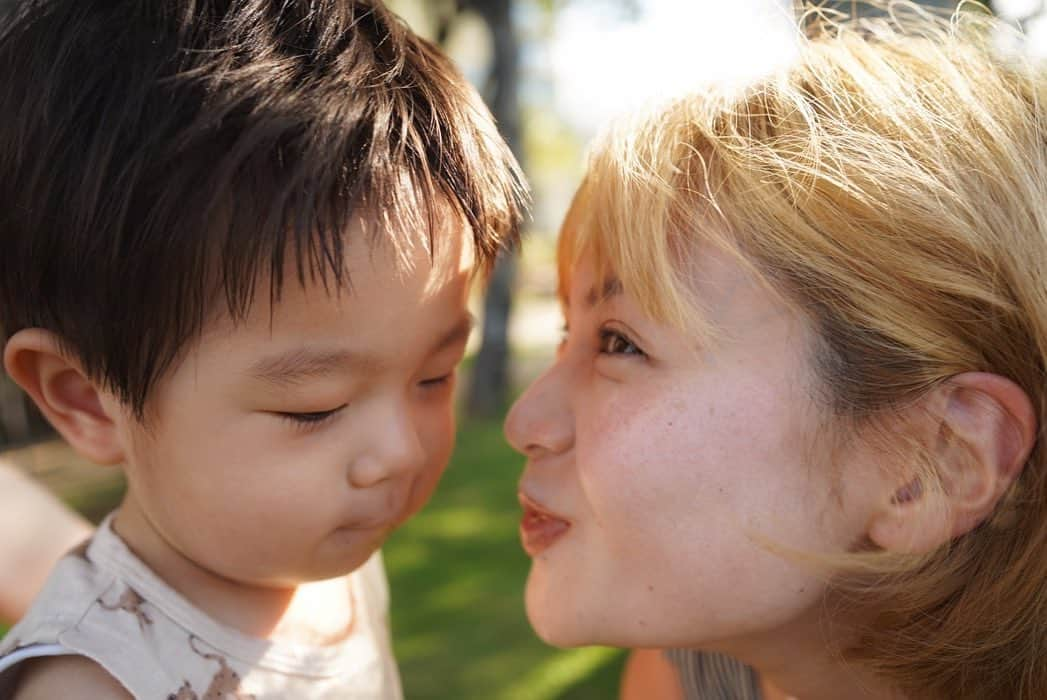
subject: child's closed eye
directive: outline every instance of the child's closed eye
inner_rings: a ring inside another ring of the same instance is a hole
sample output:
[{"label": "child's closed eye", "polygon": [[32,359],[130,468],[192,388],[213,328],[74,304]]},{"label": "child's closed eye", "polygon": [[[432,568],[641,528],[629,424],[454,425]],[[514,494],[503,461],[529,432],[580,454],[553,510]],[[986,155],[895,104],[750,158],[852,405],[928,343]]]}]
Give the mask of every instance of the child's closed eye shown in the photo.
[{"label": "child's closed eye", "polygon": [[304,412],[274,412],[275,415],[292,423],[298,426],[309,427],[315,427],[331,419],[343,409],[347,405],[343,405],[336,408],[322,411]]},{"label": "child's closed eye", "polygon": [[452,370],[446,373],[419,381],[419,386],[430,389],[435,389],[450,384],[456,376],[456,370]]}]

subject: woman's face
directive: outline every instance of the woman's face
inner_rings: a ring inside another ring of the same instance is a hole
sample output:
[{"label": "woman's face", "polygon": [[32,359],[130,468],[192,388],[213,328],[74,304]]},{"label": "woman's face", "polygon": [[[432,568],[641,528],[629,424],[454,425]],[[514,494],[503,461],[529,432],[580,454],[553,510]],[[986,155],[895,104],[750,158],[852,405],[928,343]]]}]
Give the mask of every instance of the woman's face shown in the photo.
[{"label": "woman's face", "polygon": [[683,333],[651,320],[615,279],[597,279],[590,263],[574,269],[565,305],[568,333],[553,365],[518,399],[505,423],[508,439],[528,460],[520,485],[523,543],[533,559],[526,595],[529,618],[540,636],[554,645],[606,644],[631,647],[694,646],[733,648],[737,641],[788,627],[816,611],[825,587],[822,579],[766,546],[769,542],[805,552],[843,552],[861,540],[870,510],[862,505],[862,484],[849,474],[861,456],[851,453],[834,478],[823,428],[827,424],[813,397],[816,386],[809,361],[810,331],[800,315],[759,283],[736,258],[706,249],[694,269],[695,291],[717,334],[714,342],[704,347]]}]

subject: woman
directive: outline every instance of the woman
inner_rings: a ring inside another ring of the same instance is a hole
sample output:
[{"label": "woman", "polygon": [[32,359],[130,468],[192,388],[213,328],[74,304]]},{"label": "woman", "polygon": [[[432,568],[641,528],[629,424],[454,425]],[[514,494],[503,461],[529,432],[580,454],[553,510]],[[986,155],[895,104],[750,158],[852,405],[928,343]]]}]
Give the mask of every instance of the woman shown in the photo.
[{"label": "woman", "polygon": [[722,697],[1023,699],[1047,698],[1047,456],[1038,438],[1047,405],[1047,88],[1043,70],[993,54],[993,20],[964,12],[950,24],[922,17],[826,27],[787,70],[737,94],[693,95],[600,142],[564,225],[559,250],[560,291],[568,329],[554,365],[521,397],[506,420],[508,438],[528,459],[520,487],[523,544],[533,559],[526,595],[529,618],[542,639],[557,645],[605,644],[637,648],[686,648],[694,697]]}]

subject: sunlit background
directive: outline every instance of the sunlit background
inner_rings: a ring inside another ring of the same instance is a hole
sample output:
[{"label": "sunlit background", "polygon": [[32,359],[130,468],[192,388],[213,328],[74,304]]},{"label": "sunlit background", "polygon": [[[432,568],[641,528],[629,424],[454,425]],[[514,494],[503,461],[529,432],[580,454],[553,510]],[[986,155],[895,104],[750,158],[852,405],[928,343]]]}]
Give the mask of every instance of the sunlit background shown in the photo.
[{"label": "sunlit background", "polygon": [[[526,169],[534,194],[533,216],[521,254],[496,275],[490,293],[476,292],[477,313],[487,316],[483,333],[475,336],[463,372],[462,419],[457,453],[433,502],[388,543],[386,557],[393,593],[393,632],[408,699],[556,700],[614,698],[623,657],[622,651],[597,648],[563,651],[547,648],[531,634],[523,612],[522,589],[528,563],[517,542],[516,478],[522,461],[505,446],[499,427],[508,400],[549,361],[562,324],[555,298],[554,244],[556,229],[583,171],[586,144],[607,120],[685,89],[699,89],[705,83],[747,81],[789,60],[798,45],[793,3],[789,0],[392,0],[391,4],[415,30],[440,43],[487,98]],[[87,465],[50,437],[41,421],[26,409],[21,395],[0,375],[0,447],[21,446],[8,455],[20,468],[38,477],[67,502],[96,521],[119,499],[123,481],[111,472]],[[1047,17],[1043,0],[995,0],[993,10],[1023,28],[1029,41],[1021,49],[1047,59]],[[850,2],[820,3],[846,9]]]}]

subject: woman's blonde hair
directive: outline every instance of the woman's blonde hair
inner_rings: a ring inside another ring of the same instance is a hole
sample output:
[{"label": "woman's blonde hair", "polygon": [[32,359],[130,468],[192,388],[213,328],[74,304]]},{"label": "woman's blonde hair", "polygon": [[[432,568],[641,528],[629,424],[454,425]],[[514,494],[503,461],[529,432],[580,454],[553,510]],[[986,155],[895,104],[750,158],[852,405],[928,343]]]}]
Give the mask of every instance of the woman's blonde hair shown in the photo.
[{"label": "woman's blonde hair", "polygon": [[[650,316],[678,327],[706,332],[685,263],[699,245],[716,244],[734,252],[807,315],[818,337],[811,355],[831,413],[857,427],[889,414],[960,372],[989,371],[1012,379],[1029,395],[1041,425],[1047,416],[1047,86],[1042,65],[994,50],[1002,25],[984,12],[962,11],[948,20],[933,17],[909,3],[888,3],[883,19],[817,23],[791,66],[743,90],[690,95],[638,121],[610,130],[594,147],[587,177],[564,224],[559,260],[562,286],[581,255],[595,255],[598,265],[614,272]],[[1047,699],[1047,453],[1038,439],[1024,470],[989,521],[938,551],[900,567],[870,553],[863,585],[844,577],[869,624],[848,656],[883,675],[915,697]]]}]

